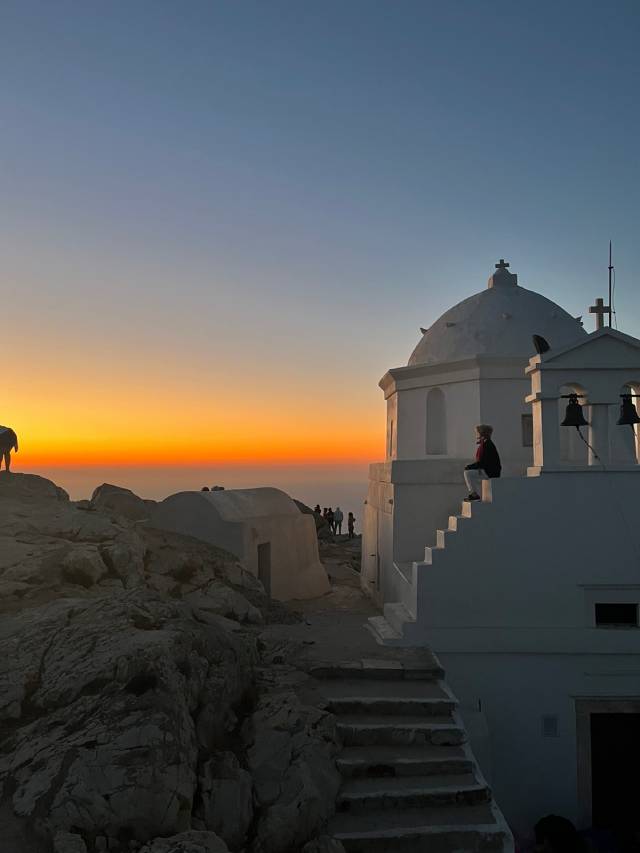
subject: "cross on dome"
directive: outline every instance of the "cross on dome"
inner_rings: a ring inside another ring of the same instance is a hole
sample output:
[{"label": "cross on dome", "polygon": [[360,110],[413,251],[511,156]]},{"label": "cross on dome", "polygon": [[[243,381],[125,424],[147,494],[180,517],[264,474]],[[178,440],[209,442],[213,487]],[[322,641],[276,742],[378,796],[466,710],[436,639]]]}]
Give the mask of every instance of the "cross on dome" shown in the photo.
[{"label": "cross on dome", "polygon": [[492,288],[496,286],[502,287],[507,286],[513,286],[517,285],[517,276],[509,271],[510,264],[502,258],[495,265],[495,271],[489,278],[487,287]]}]

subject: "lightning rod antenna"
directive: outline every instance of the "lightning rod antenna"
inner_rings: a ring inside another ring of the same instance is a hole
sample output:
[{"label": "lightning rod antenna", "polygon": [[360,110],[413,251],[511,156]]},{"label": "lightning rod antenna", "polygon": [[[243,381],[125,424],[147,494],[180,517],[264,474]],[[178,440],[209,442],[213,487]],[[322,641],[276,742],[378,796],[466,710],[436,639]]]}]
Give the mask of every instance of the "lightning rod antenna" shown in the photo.
[{"label": "lightning rod antenna", "polygon": [[612,316],[613,312],[612,303],[612,272],[613,268],[612,263],[612,243],[610,239],[609,244],[609,256],[608,279],[609,301],[608,300],[609,309],[608,322],[610,329],[612,326]]}]

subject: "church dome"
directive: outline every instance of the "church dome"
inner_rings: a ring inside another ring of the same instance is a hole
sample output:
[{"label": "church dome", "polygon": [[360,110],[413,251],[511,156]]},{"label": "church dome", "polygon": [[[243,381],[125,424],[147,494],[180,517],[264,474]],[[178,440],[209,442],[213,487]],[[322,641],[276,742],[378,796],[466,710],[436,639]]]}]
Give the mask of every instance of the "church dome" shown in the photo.
[{"label": "church dome", "polygon": [[541,335],[553,350],[561,348],[587,335],[580,322],[555,303],[541,295],[517,285],[517,275],[508,272],[508,265],[502,260],[496,266],[496,271],[489,279],[487,289],[464,300],[443,314],[423,335],[409,359],[408,365],[433,364],[464,360],[478,356],[517,357],[528,358],[535,353],[531,335]]}]

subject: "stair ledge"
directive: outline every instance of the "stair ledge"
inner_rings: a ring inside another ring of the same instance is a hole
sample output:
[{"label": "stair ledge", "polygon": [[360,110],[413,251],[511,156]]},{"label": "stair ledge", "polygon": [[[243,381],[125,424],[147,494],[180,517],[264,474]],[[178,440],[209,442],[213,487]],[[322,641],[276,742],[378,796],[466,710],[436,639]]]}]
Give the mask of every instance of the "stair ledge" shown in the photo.
[{"label": "stair ledge", "polygon": [[346,781],[338,795],[338,800],[364,798],[374,796],[393,796],[447,793],[467,791],[484,791],[488,790],[486,785],[478,782],[472,772],[461,774],[444,774],[410,777],[390,777],[358,779]]},{"label": "stair ledge", "polygon": [[461,831],[497,834],[504,831],[503,825],[497,821],[493,807],[489,803],[472,806],[428,806],[420,808],[402,809],[381,811],[377,813],[339,814],[330,823],[330,831],[333,837],[340,839],[345,838],[392,838],[404,835],[457,833]]}]

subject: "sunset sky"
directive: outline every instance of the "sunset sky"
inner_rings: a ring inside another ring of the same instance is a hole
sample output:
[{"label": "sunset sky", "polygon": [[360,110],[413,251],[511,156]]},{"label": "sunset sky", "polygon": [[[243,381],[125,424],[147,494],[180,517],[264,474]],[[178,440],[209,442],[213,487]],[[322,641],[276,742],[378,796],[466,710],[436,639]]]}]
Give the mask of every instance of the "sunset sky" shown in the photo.
[{"label": "sunset sky", "polygon": [[420,335],[447,307],[483,288],[497,258],[508,257],[523,286],[542,292],[591,325],[587,306],[606,291],[607,241],[614,240],[617,320],[622,330],[640,336],[640,116],[640,6],[635,2],[454,2],[357,0],[268,2],[10,2],[0,5],[0,268],[3,386],[0,422],[15,427],[22,442],[15,469],[43,471],[80,496],[107,476],[155,497],[208,475],[247,485],[296,481],[364,483],[367,463],[383,456],[384,404],[377,382],[387,368],[405,363]]}]

